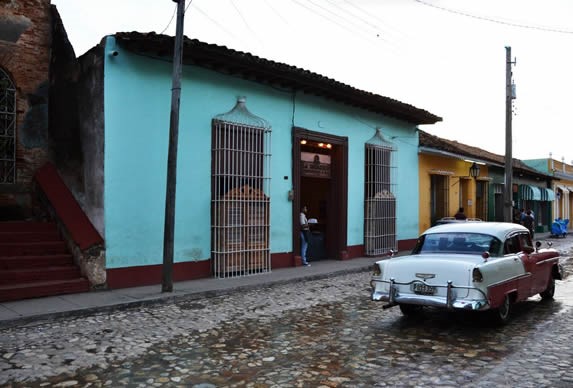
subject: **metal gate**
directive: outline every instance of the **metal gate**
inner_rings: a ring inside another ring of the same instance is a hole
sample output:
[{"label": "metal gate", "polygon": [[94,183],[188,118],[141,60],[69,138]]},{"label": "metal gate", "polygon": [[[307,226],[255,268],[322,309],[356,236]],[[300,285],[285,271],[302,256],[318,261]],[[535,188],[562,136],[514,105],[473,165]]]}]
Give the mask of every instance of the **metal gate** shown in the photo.
[{"label": "metal gate", "polygon": [[16,123],[16,93],[14,85],[10,78],[2,68],[0,68],[0,184],[10,184],[15,183],[16,173],[16,149],[15,145]]},{"label": "metal gate", "polygon": [[271,127],[266,121],[252,114],[247,110],[244,98],[240,98],[234,108],[228,113],[216,116],[212,123],[212,235],[212,256],[215,276],[220,278],[243,276],[271,271],[270,250],[270,173]]},{"label": "metal gate", "polygon": [[396,203],[394,181],[393,176],[392,153],[394,149],[391,144],[384,139],[378,128],[374,137],[365,144],[365,186],[364,247],[366,256],[374,256],[384,254],[397,248],[396,233]]}]

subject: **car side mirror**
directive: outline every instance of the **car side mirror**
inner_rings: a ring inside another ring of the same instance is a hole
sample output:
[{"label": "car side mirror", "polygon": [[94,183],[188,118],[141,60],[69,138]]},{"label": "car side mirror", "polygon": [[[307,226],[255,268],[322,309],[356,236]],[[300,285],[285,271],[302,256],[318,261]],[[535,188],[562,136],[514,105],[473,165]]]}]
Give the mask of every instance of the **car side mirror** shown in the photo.
[{"label": "car side mirror", "polygon": [[538,250],[541,246],[541,242],[540,241],[536,241],[535,244],[535,246]]}]

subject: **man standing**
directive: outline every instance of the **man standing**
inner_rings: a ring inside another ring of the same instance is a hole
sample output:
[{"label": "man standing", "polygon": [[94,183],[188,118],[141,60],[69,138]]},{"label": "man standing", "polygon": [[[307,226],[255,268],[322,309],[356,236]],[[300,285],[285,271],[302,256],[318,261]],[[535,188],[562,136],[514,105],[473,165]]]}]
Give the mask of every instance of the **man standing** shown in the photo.
[{"label": "man standing", "polygon": [[300,224],[301,232],[300,230],[301,252],[301,258],[303,266],[310,266],[306,257],[308,246],[310,231],[308,221],[306,216],[307,208],[306,206],[303,206],[300,213]]},{"label": "man standing", "polygon": [[529,209],[528,211],[527,209],[526,214],[523,220],[523,226],[525,226],[530,232],[531,237],[533,240],[534,236],[534,219],[531,214],[532,213]]}]

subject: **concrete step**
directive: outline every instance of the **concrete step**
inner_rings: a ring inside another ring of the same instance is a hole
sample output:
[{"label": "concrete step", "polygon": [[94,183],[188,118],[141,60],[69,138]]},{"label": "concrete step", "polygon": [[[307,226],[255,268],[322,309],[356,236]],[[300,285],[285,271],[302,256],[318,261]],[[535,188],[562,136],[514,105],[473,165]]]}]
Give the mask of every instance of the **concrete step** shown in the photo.
[{"label": "concrete step", "polygon": [[44,255],[63,254],[67,253],[67,247],[63,241],[51,241],[49,242],[9,242],[11,243],[4,242],[0,243],[0,257],[26,256],[27,255]]},{"label": "concrete step", "polygon": [[53,255],[34,255],[22,256],[0,257],[0,270],[7,270],[26,269],[42,267],[58,266],[73,265],[73,259],[71,254],[55,254]]},{"label": "concrete step", "polygon": [[0,284],[8,285],[8,284],[31,283],[42,281],[54,281],[69,280],[81,278],[81,273],[78,267],[71,265],[67,265],[65,266],[61,266],[43,267],[37,268],[4,270],[0,271]]},{"label": "concrete step", "polygon": [[88,292],[89,290],[89,283],[87,279],[81,278],[76,279],[55,281],[40,281],[32,283],[27,283],[0,285],[0,302],[4,302],[18,300],[66,294]]}]

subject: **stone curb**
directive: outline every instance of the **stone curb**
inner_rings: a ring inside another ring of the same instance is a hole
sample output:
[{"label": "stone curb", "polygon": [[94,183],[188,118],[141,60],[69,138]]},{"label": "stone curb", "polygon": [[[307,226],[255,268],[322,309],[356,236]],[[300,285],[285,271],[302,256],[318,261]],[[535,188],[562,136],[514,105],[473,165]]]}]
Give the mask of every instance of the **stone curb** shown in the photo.
[{"label": "stone curb", "polygon": [[247,285],[238,286],[215,290],[193,292],[176,295],[130,301],[106,306],[100,306],[50,313],[46,313],[28,317],[23,317],[11,319],[0,322],[0,330],[7,329],[15,327],[32,326],[40,325],[55,320],[65,318],[81,318],[96,314],[109,313],[131,309],[158,305],[162,303],[176,303],[200,299],[217,297],[243,291],[251,291],[256,289],[267,288],[309,281],[320,280],[345,275],[370,271],[373,265],[368,265],[361,267],[338,270],[333,272],[318,274],[310,274],[299,277],[265,282]]}]

